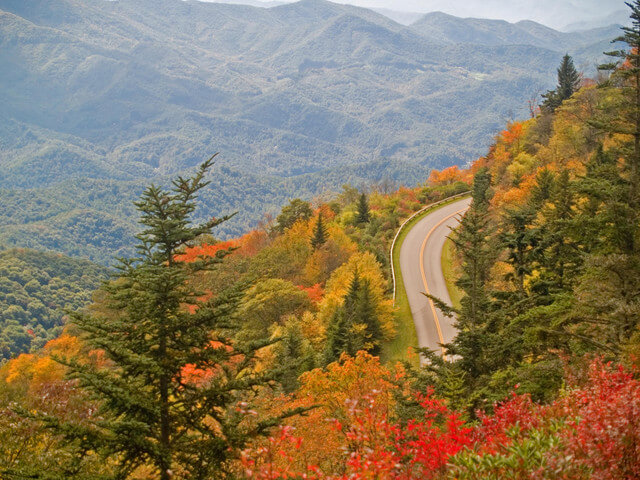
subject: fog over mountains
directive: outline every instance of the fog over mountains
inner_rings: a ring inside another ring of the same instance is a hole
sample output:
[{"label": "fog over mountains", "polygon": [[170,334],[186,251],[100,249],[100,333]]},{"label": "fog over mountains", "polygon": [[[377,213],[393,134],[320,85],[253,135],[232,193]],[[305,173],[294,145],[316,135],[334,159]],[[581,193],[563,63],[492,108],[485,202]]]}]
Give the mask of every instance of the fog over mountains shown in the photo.
[{"label": "fog over mountains", "polygon": [[508,118],[527,116],[526,99],[555,85],[555,68],[565,51],[575,56],[577,65],[590,73],[618,30],[617,26],[565,34],[529,21],[512,24],[502,21],[462,19],[443,14],[428,14],[408,27],[370,10],[318,0],[307,0],[270,8],[176,0],[1,0],[0,5],[0,205],[0,243],[57,250],[101,260],[113,252],[123,252],[135,227],[130,202],[144,186],[197,164],[214,152],[221,152],[218,173],[200,215],[218,215],[236,210],[240,212],[221,234],[238,235],[257,222],[267,210],[273,212],[289,198],[300,195],[308,198],[349,182],[359,184],[389,179],[408,184],[423,181],[430,168],[467,163],[483,153],[493,136]]}]

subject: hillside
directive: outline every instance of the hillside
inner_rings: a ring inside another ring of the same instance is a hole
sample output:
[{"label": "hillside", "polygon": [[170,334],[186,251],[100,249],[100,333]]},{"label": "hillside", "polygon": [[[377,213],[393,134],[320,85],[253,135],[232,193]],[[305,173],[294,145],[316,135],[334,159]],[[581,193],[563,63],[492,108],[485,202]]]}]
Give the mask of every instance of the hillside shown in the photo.
[{"label": "hillside", "polygon": [[[480,155],[505,117],[527,115],[525,98],[552,85],[558,60],[565,51],[584,47],[580,42],[567,43],[568,35],[558,33],[550,44],[525,44],[455,44],[431,34],[426,37],[373,11],[316,0],[308,0],[267,9],[241,5],[163,0],[62,0],[25,2],[14,0],[2,2],[0,14],[0,188],[5,208],[0,239],[5,244],[60,250],[102,261],[129,244],[135,221],[128,207],[143,183],[159,182],[202,161],[214,152],[221,152],[219,188],[206,199],[203,210],[241,211],[220,234],[237,235],[255,225],[266,212],[275,213],[288,198],[338,190],[343,183],[365,184],[389,179],[415,185],[411,172],[466,163]],[[97,222],[83,220],[104,215],[106,224],[117,224],[124,234],[103,245],[94,239],[112,235]],[[75,214],[84,241],[80,247],[64,226]],[[106,204],[87,198],[87,185],[108,197]],[[239,193],[239,184],[253,189],[264,201]],[[59,205],[50,203],[51,192],[65,192]],[[597,31],[583,35],[609,39],[609,32]],[[25,221],[19,211],[34,212]],[[591,49],[582,58],[594,58]]]},{"label": "hillside", "polygon": [[40,349],[46,342],[59,336],[65,323],[64,317],[68,311],[75,311],[90,303],[92,294],[107,277],[107,269],[87,261],[69,258],[64,256],[23,249],[0,250],[0,362],[28,351]]}]

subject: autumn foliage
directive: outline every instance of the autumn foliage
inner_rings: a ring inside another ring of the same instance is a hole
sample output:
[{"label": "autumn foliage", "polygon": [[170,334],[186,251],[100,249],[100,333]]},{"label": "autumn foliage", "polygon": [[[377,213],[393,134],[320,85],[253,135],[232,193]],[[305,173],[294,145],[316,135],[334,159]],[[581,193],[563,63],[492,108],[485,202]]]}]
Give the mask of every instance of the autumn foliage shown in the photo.
[{"label": "autumn foliage", "polygon": [[460,182],[470,183],[471,179],[468,170],[462,170],[457,166],[456,165],[446,168],[441,171],[433,169],[429,177],[429,183],[433,185],[448,185]]},{"label": "autumn foliage", "polygon": [[[473,479],[484,478],[607,479],[637,479],[640,473],[640,383],[631,372],[596,359],[590,363],[586,382],[569,387],[563,396],[549,405],[535,404],[529,395],[513,393],[509,399],[495,406],[492,414],[480,414],[479,423],[468,423],[429,392],[417,395],[425,416],[403,423],[394,421],[394,410],[389,395],[393,390],[402,388],[401,371],[393,373],[394,382],[365,393],[367,386],[362,374],[371,373],[372,368],[378,378],[390,375],[391,371],[379,365],[375,358],[359,355],[356,359],[344,358],[344,364],[331,364],[329,372],[310,372],[306,391],[320,392],[317,387],[333,387],[336,392],[353,395],[340,407],[341,394],[330,404],[320,404],[314,421],[281,427],[268,441],[243,452],[242,463],[245,478],[265,479],[298,478],[336,480],[359,479]],[[328,438],[336,462],[320,464],[307,453],[323,447]],[[527,442],[533,442],[537,449],[536,463],[525,455]],[[325,418],[324,433],[317,426],[323,414]],[[315,423],[311,437],[307,428]],[[311,401],[322,401],[322,397],[314,396]],[[541,438],[551,440],[536,444]]]}]

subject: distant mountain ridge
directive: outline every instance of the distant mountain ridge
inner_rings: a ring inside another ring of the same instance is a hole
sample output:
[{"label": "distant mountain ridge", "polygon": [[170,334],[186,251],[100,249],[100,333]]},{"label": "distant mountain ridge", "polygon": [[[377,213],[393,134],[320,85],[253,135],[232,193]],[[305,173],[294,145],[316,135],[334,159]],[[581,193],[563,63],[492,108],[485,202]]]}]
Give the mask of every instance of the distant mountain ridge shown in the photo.
[{"label": "distant mountain ridge", "polygon": [[[111,252],[125,248],[134,224],[126,205],[149,181],[162,181],[219,151],[225,175],[205,204],[202,216],[241,211],[220,235],[238,235],[294,196],[310,197],[339,187],[346,180],[360,185],[385,179],[413,183],[422,181],[430,168],[466,163],[481,154],[506,117],[526,115],[525,103],[531,92],[552,87],[559,58],[567,51],[578,54],[577,63],[593,60],[599,42],[611,39],[609,29],[592,32],[595,47],[583,44],[589,33],[564,34],[533,23],[506,24],[489,35],[480,22],[431,14],[409,28],[371,10],[319,0],[307,0],[270,8],[176,0],[4,0],[0,5],[0,190],[0,242],[69,252],[75,241],[57,224],[73,225],[87,246],[73,252],[101,261]],[[97,245],[98,233],[117,223],[124,234],[103,245]],[[109,208],[102,208],[83,191],[83,180],[95,190]],[[82,218],[95,218],[118,211],[112,222],[83,224]],[[453,29],[464,29],[475,43],[457,43]],[[39,207],[47,198],[46,189],[66,207]],[[543,44],[547,31],[560,45]],[[22,221],[20,211],[35,212]],[[510,45],[513,38],[530,42]]]},{"label": "distant mountain ridge", "polygon": [[620,25],[612,25],[584,31],[570,32],[561,32],[532,21],[520,21],[514,24],[503,20],[493,20],[473,18],[460,18],[440,12],[434,12],[425,15],[419,20],[411,24],[411,29],[431,41],[449,44],[462,43],[468,43],[486,45],[530,45],[555,51],[561,44],[568,50],[575,50],[615,38],[619,33]]}]

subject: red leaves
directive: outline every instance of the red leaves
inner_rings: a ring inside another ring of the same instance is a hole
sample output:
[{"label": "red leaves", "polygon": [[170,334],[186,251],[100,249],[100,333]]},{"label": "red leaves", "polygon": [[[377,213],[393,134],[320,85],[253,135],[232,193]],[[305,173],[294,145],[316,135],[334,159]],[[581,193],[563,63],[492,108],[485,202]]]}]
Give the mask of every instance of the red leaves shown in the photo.
[{"label": "red leaves", "polygon": [[189,263],[197,261],[199,257],[208,257],[206,256],[214,257],[219,252],[228,250],[236,246],[235,241],[225,241],[213,245],[205,244],[187,248],[184,254],[176,255],[175,260]]},{"label": "red leaves", "polygon": [[[344,434],[341,447],[336,450],[336,458],[343,457],[335,472],[321,472],[317,467],[309,466],[295,472],[290,470],[294,462],[274,462],[277,456],[290,456],[301,448],[302,438],[294,436],[292,428],[284,427],[263,447],[246,451],[242,460],[247,478],[269,479],[284,478],[305,478],[319,480],[359,480],[378,479],[403,480],[443,478],[447,473],[447,465],[451,458],[466,447],[473,448],[480,456],[506,454],[513,455],[518,449],[508,449],[513,443],[540,432],[558,439],[554,447],[545,453],[550,469],[546,469],[544,478],[574,478],[563,467],[569,462],[572,472],[586,472],[589,478],[607,480],[628,480],[640,478],[640,382],[621,367],[614,367],[597,359],[590,366],[586,384],[568,391],[551,405],[538,405],[527,395],[512,394],[511,398],[495,407],[493,415],[480,415],[481,423],[473,428],[467,425],[429,392],[419,398],[426,415],[403,425],[390,422],[389,410],[383,393],[375,390],[348,403],[346,418],[332,421],[334,428]],[[524,471],[528,478],[539,478],[539,471]],[[523,457],[522,468],[528,465]]]},{"label": "red leaves", "polygon": [[470,428],[466,427],[457,414],[449,411],[440,400],[434,399],[430,393],[421,398],[421,403],[426,412],[424,418],[404,425],[390,423],[383,391],[374,391],[358,400],[350,401],[346,420],[332,420],[335,429],[344,433],[344,442],[338,453],[344,455],[343,473],[334,472],[324,473],[314,466],[308,466],[301,472],[291,472],[292,461],[274,461],[278,457],[287,459],[291,454],[291,449],[300,450],[302,439],[293,435],[291,427],[282,427],[276,436],[270,438],[265,446],[243,452],[242,461],[246,477],[259,479],[302,478],[332,480],[357,480],[374,479],[405,480],[438,478],[445,470],[449,458],[466,446],[471,446]]},{"label": "red leaves", "polygon": [[[411,421],[405,426],[388,423],[386,418],[370,418],[371,407],[358,411],[347,437],[350,445],[354,445],[347,462],[348,472],[344,479],[357,479],[380,478],[402,480],[438,478],[445,470],[449,458],[471,443],[470,428],[464,427],[457,413],[448,411],[442,402],[432,397],[430,393],[420,399],[425,412],[424,419]],[[369,401],[375,404],[375,396]]]},{"label": "red leaves", "polygon": [[518,427],[522,434],[526,433],[532,429],[540,428],[543,422],[543,416],[544,408],[534,403],[529,394],[519,395],[513,392],[511,398],[495,407],[494,414],[490,416],[479,411],[480,425],[474,429],[473,436],[480,452],[493,454],[511,443],[511,437],[507,434],[511,428]]},{"label": "red leaves", "polygon": [[241,462],[245,477],[260,480],[277,480],[293,478],[311,480],[325,478],[316,466],[307,465],[301,473],[294,468],[295,463],[291,454],[292,450],[300,450],[302,439],[294,435],[294,429],[289,426],[280,426],[276,435],[269,437],[266,444],[260,447],[244,450],[241,454]]},{"label": "red leaves", "polygon": [[310,299],[313,303],[317,304],[323,299],[324,295],[324,290],[321,285],[322,284],[318,283],[310,287],[298,286],[299,289],[307,293]]},{"label": "red leaves", "polygon": [[610,364],[605,364],[600,360],[596,360],[590,365],[588,385],[575,391],[568,397],[559,402],[570,416],[575,418],[564,432],[562,436],[567,445],[568,454],[574,456],[575,461],[593,470],[593,478],[607,480],[640,478],[640,382],[620,366],[614,367]]}]

